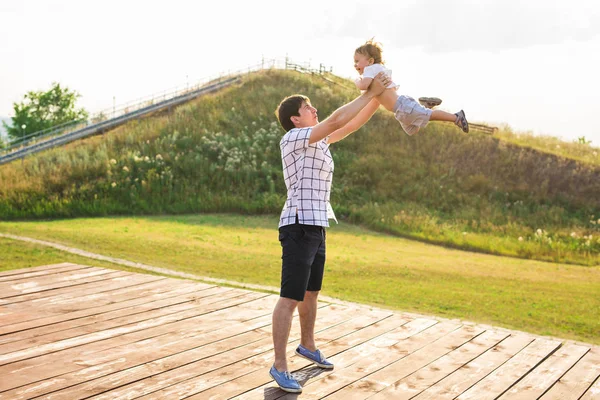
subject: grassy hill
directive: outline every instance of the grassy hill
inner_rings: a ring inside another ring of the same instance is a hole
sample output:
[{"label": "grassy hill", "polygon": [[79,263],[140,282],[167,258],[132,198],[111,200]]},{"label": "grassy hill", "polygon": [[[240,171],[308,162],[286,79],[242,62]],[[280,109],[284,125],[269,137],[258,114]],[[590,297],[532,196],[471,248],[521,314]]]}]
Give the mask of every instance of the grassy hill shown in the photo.
[{"label": "grassy hill", "polygon": [[[600,264],[600,168],[592,147],[574,144],[551,152],[541,144],[527,145],[527,141],[509,132],[494,137],[475,133],[466,135],[450,124],[432,123],[415,137],[406,136],[390,113],[380,110],[364,128],[332,148],[336,165],[332,203],[338,217],[390,233],[448,246],[496,254],[592,265]],[[356,95],[355,91],[331,84],[320,78],[289,71],[264,71],[246,76],[238,85],[180,107],[171,113],[129,123],[103,136],[91,138],[0,167],[0,219],[19,219],[135,214],[214,212],[237,212],[252,214],[279,213],[285,194],[278,143],[283,133],[275,120],[273,110],[282,98],[295,92],[309,95],[322,118]]]}]

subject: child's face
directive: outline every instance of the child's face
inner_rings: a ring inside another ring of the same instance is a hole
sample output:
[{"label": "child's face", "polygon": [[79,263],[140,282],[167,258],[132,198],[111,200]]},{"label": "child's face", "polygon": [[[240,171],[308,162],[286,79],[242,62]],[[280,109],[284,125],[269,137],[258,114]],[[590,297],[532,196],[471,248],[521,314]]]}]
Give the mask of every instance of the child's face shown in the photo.
[{"label": "child's face", "polygon": [[373,64],[374,62],[373,58],[369,58],[368,56],[358,53],[355,53],[354,58],[354,66],[357,71],[360,75],[362,75],[365,67]]}]

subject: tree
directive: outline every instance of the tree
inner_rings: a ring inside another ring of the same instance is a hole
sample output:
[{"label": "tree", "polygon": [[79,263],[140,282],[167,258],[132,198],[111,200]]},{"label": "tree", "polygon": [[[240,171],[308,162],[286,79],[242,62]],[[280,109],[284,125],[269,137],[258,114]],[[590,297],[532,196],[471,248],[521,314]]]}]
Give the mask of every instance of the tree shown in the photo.
[{"label": "tree", "polygon": [[31,91],[26,94],[23,101],[19,103],[13,103],[14,115],[12,119],[12,127],[2,122],[10,138],[17,139],[39,131],[71,121],[85,119],[89,118],[86,110],[82,108],[76,108],[76,101],[81,95],[65,87],[61,87],[59,83],[53,82],[51,89],[45,92],[41,91],[37,92]]}]

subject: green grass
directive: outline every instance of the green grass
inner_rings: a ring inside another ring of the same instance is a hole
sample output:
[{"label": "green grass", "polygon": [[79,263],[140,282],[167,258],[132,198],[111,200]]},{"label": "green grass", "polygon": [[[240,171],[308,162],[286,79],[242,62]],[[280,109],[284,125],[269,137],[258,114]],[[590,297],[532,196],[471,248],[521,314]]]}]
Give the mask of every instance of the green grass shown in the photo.
[{"label": "green grass", "polygon": [[[378,233],[344,223],[328,229],[328,257],[323,294],[346,300],[394,309],[473,321],[541,334],[600,344],[600,322],[598,318],[600,303],[600,268],[535,261],[473,253],[445,248]],[[279,286],[280,250],[276,232],[277,217],[269,216],[256,217],[220,215],[195,215],[83,219],[25,222],[0,222],[0,232],[47,240],[106,255],[199,275],[269,286]],[[0,240],[1,265],[37,265],[66,261],[97,265],[97,262],[7,240]]]},{"label": "green grass", "polygon": [[0,238],[0,253],[2,256],[0,259],[0,271],[4,271],[68,262],[85,265],[94,266],[113,269],[128,270],[139,272],[139,269],[128,269],[112,263],[95,260],[67,253],[53,248],[5,238]]}]

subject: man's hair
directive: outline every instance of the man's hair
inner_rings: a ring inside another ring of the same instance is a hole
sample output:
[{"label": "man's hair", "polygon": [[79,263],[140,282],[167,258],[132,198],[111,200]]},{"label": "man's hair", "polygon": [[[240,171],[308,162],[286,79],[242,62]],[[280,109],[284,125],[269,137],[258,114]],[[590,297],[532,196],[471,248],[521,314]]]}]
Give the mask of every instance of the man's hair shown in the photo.
[{"label": "man's hair", "polygon": [[355,50],[354,52],[374,59],[374,63],[380,64],[384,64],[382,57],[382,52],[383,52],[381,43],[375,42],[372,38],[362,45]]},{"label": "man's hair", "polygon": [[310,102],[309,98],[303,95],[296,94],[296,95],[289,96],[283,99],[275,111],[275,113],[281,125],[286,132],[294,128],[295,127],[293,123],[290,118],[293,116],[300,116],[299,111],[301,107],[303,102],[311,103]]}]

